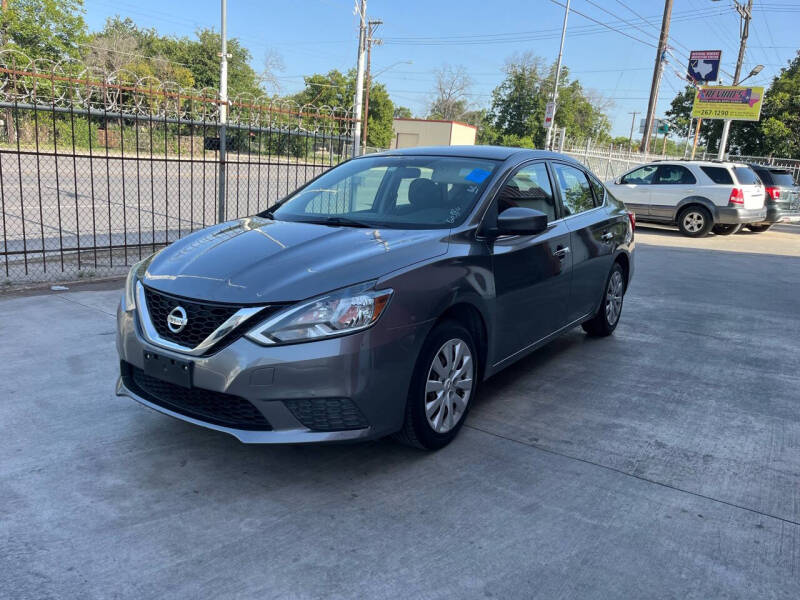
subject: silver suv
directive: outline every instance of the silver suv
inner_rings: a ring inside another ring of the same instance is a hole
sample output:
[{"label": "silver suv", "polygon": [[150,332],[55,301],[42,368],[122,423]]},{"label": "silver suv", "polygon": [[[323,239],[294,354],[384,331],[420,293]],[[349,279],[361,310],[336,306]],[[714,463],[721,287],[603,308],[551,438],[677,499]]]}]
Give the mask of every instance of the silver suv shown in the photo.
[{"label": "silver suv", "polygon": [[606,183],[609,190],[635,213],[637,220],[677,225],[683,235],[694,237],[701,237],[712,231],[716,234],[727,235],[735,233],[745,224],[762,222],[766,217],[764,186],[752,168],[745,164],[728,162],[694,161],[658,161],[634,168],[615,180]]}]

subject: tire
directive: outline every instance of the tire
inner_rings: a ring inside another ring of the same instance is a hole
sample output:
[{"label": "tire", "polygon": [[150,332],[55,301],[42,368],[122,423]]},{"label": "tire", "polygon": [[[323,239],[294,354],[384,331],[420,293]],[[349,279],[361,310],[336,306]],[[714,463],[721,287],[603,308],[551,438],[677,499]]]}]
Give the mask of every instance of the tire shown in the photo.
[{"label": "tire", "polygon": [[678,215],[677,224],[679,229],[683,235],[690,237],[697,238],[706,236],[713,225],[713,220],[711,214],[706,208],[696,205],[692,205],[681,210]]},{"label": "tire", "polygon": [[[468,329],[456,321],[444,321],[436,326],[429,334],[419,354],[410,385],[403,428],[394,436],[401,443],[423,449],[434,450],[444,447],[455,438],[463,424],[477,390],[478,356],[473,338]],[[442,381],[441,391],[436,391],[436,384]],[[451,365],[444,362],[449,356]],[[456,353],[454,362],[452,352]]]},{"label": "tire", "polygon": [[768,224],[758,225],[750,224],[746,226],[751,232],[756,233],[760,233],[768,231],[772,226],[774,224]]},{"label": "tire", "polygon": [[624,271],[619,263],[615,262],[607,278],[600,307],[594,317],[582,324],[583,330],[592,337],[605,337],[611,335],[617,327],[621,314],[625,291],[627,286]]},{"label": "tire", "polygon": [[724,235],[722,236],[732,235],[740,231],[743,225],[739,224],[715,224],[712,228],[712,232],[717,235]]}]

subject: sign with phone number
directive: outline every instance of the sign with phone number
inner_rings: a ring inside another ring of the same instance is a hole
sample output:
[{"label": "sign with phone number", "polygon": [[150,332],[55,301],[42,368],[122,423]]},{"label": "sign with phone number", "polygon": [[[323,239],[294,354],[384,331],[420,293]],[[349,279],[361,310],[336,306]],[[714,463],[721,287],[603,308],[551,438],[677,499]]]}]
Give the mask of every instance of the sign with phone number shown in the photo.
[{"label": "sign with phone number", "polygon": [[732,86],[709,86],[697,88],[692,111],[693,118],[759,121],[764,92],[764,87]]}]

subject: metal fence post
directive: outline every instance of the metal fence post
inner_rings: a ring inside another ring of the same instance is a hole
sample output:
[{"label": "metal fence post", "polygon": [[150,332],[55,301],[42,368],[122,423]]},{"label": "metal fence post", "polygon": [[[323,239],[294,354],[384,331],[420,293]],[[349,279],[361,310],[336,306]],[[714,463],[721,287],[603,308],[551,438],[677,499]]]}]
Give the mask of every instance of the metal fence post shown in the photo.
[{"label": "metal fence post", "polygon": [[587,140],[584,155],[584,162],[585,164],[588,159],[588,155],[591,142],[591,138],[587,138]]},{"label": "metal fence post", "polygon": [[609,148],[609,152],[606,167],[604,178],[604,180],[608,180],[608,173],[611,165],[613,149],[614,147],[612,143]]}]

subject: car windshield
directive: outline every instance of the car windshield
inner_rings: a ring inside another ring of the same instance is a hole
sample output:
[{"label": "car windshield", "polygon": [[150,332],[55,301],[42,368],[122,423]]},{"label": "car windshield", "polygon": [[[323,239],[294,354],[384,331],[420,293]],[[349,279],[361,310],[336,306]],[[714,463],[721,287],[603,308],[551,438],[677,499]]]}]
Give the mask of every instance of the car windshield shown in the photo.
[{"label": "car windshield", "polygon": [[377,156],[353,160],[331,170],[291,196],[276,209],[264,213],[278,220],[319,223],[342,226],[400,228],[404,229],[425,228],[449,228],[460,224],[467,217],[498,165],[497,161],[481,159],[435,156]]}]

